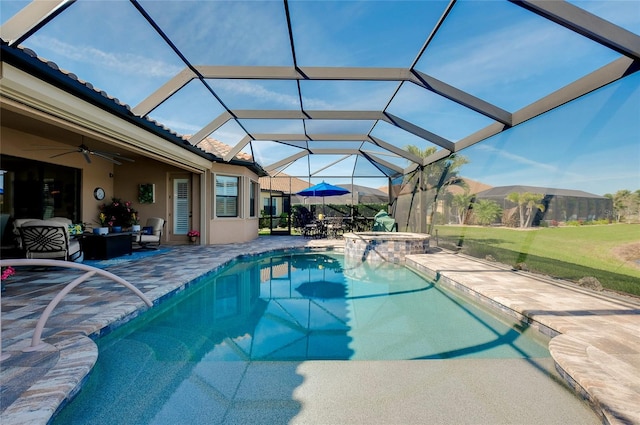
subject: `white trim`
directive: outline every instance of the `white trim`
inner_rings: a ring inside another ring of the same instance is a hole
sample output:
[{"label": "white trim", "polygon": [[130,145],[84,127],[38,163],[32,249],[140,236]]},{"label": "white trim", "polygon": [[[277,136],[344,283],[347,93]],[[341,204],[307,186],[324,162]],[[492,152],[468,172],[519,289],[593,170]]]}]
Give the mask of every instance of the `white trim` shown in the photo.
[{"label": "white trim", "polygon": [[[245,204],[242,198],[245,191],[243,186],[245,180],[243,175],[239,174],[221,172],[221,173],[214,172],[212,175],[212,215],[211,219],[215,220],[242,219],[246,216],[243,210]],[[233,177],[238,179],[237,190],[238,190],[237,199],[237,208],[235,216],[223,216],[221,217],[217,215],[217,184],[216,180],[218,176],[223,177]]]}]

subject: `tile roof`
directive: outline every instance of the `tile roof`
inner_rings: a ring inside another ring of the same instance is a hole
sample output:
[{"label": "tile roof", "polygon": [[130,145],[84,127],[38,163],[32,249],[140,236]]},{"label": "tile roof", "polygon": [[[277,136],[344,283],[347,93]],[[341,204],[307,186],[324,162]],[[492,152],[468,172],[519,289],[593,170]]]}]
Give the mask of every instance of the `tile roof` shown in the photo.
[{"label": "tile roof", "polygon": [[271,190],[286,193],[296,193],[311,186],[307,181],[294,177],[288,175],[284,173],[279,173],[277,177],[260,177],[259,182],[261,190]]},{"label": "tile roof", "polygon": [[[468,191],[471,194],[475,194],[479,192],[485,191],[492,188],[492,186],[467,178],[461,178],[466,182]],[[465,188],[455,185],[447,186],[447,191],[453,194],[461,194],[465,192]]]},{"label": "tile roof", "polygon": [[[148,124],[148,128],[158,134],[163,133],[170,136],[172,142],[196,153],[209,154],[222,158],[231,150],[230,146],[211,138],[207,138],[197,145],[192,145],[189,141],[189,136],[180,134],[147,116],[143,117],[135,115],[132,111],[131,106],[110,95],[103,90],[95,87],[90,82],[80,79],[76,74],[61,68],[55,63],[39,56],[33,50],[19,46],[16,50],[6,50],[3,45],[3,52],[14,53],[14,58],[21,62],[17,66],[22,69],[23,65],[27,64],[31,66],[39,64],[48,77],[66,77],[68,81],[62,78],[62,82],[69,85],[74,90],[88,90],[94,95],[106,102],[110,112],[120,112],[128,117]],[[240,151],[234,158],[240,161],[254,163],[252,156]],[[22,52],[25,57],[18,57],[14,52]],[[11,55],[3,55],[4,62]],[[53,85],[59,86],[56,81]]]},{"label": "tile roof", "polygon": [[[213,138],[207,137],[194,146],[196,146],[206,152],[211,153],[217,156],[224,157],[230,152],[232,147]],[[253,161],[253,157],[251,155],[244,152],[238,152],[234,157],[234,158],[245,161]],[[183,136],[184,139],[188,141],[191,136]]]},{"label": "tile roof", "polygon": [[565,196],[587,198],[606,199],[605,197],[579,190],[565,189],[550,188],[519,185],[511,185],[496,187],[477,193],[480,198],[499,197],[505,197],[512,192],[525,193],[523,192],[538,193],[546,195]]},{"label": "tile roof", "polygon": [[[182,135],[147,116],[139,116],[134,114],[130,105],[124,103],[88,82],[81,79],[75,74],[61,68],[54,62],[38,56],[33,50],[20,46],[16,48],[10,48],[2,42],[2,61],[10,64],[60,89],[68,92],[81,99],[97,106],[125,120],[140,126],[146,130],[172,143],[211,161],[219,160],[230,151],[231,147],[208,137],[205,142],[197,146],[190,144],[188,136]],[[265,170],[253,160],[253,156],[240,152],[229,163],[250,168],[260,176],[267,174]]]},{"label": "tile roof", "polygon": [[[18,46],[18,50],[23,52],[27,56],[44,64],[52,71],[57,72],[61,75],[68,77],[69,79],[101,96],[116,105],[126,109],[131,115],[135,116],[130,105],[122,102],[117,98],[110,95],[102,89],[93,86],[93,84],[87,81],[81,79],[75,74],[67,70],[61,68],[54,62],[38,56],[36,52],[28,48]],[[159,128],[175,136],[180,137],[178,133],[162,124],[148,117],[137,117],[155,125]]]}]

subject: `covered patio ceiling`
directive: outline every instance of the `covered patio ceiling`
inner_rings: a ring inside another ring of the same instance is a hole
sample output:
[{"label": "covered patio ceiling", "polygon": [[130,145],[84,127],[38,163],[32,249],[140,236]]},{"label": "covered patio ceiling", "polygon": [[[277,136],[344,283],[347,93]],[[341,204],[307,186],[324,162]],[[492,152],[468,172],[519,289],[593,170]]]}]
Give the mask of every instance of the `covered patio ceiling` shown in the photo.
[{"label": "covered patio ceiling", "polygon": [[[239,154],[249,155],[274,177],[281,172],[303,178],[334,176],[394,178],[486,140],[637,71],[640,58],[638,28],[620,19],[635,2],[486,1],[318,1],[128,1],[66,1],[2,2],[1,38],[10,47],[26,48],[130,106],[133,114],[159,123],[188,138],[190,144],[203,148],[208,137],[232,146],[222,159],[230,161]],[[426,158],[407,149],[408,145],[430,153]]]}]

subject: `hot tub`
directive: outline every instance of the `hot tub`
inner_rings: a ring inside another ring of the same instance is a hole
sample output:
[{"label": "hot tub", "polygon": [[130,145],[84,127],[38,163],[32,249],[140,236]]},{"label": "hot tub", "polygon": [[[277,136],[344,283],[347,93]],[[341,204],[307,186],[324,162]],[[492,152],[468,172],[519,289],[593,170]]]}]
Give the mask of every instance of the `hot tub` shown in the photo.
[{"label": "hot tub", "polygon": [[345,246],[344,253],[345,257],[345,261],[351,262],[356,261],[365,261],[374,263],[379,262],[389,262],[399,264],[404,264],[406,255],[426,253],[428,251],[430,235],[418,233],[394,232],[357,232],[344,234]]}]

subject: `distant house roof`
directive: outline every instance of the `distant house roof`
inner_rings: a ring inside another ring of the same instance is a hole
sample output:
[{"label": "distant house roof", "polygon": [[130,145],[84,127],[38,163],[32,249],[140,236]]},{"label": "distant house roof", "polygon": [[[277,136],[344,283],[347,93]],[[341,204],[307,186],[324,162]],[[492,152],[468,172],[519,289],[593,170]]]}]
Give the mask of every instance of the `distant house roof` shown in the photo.
[{"label": "distant house roof", "polygon": [[533,193],[538,193],[548,195],[585,198],[606,199],[605,197],[579,190],[548,188],[531,186],[517,185],[513,185],[509,186],[502,186],[496,187],[477,193],[477,198],[497,198],[499,197],[504,198],[511,193],[515,192],[520,193],[528,192]]},{"label": "distant house roof", "polygon": [[[492,186],[467,178],[461,177],[467,184],[467,188],[470,194],[475,194],[486,190],[492,188]],[[465,192],[465,188],[461,186],[455,185],[448,185],[445,190],[455,195],[457,194],[461,194]],[[405,185],[402,189],[401,194],[408,194],[413,190],[412,185]],[[377,189],[385,193],[388,193],[388,186],[384,186]]]},{"label": "distant house roof", "polygon": [[[337,186],[339,186],[344,188],[348,190],[352,193],[357,195],[356,199],[358,203],[389,203],[388,193],[377,188],[372,188],[367,186],[346,184],[342,184]],[[342,195],[345,196],[351,196],[349,195]]]},{"label": "distant house roof", "polygon": [[279,173],[277,177],[270,177],[268,176],[259,178],[259,183],[262,191],[267,190],[277,191],[288,194],[290,193],[294,194],[311,186],[307,181],[294,177],[288,175],[284,173]]},{"label": "distant house roof", "polygon": [[379,189],[360,185],[344,184],[338,184],[337,186],[347,189],[350,193],[334,196],[329,196],[324,199],[321,197],[305,197],[293,194],[292,203],[295,204],[306,204],[311,205],[316,204],[320,204],[324,202],[334,204],[342,204],[346,205],[357,204],[386,204],[389,202],[387,193]]},{"label": "distant house roof", "polygon": [[[462,178],[467,184],[468,193],[475,194],[488,190],[492,188],[492,186],[483,183],[467,178]],[[457,194],[461,194],[465,192],[465,188],[457,185],[447,185],[447,191],[455,195]]]}]

